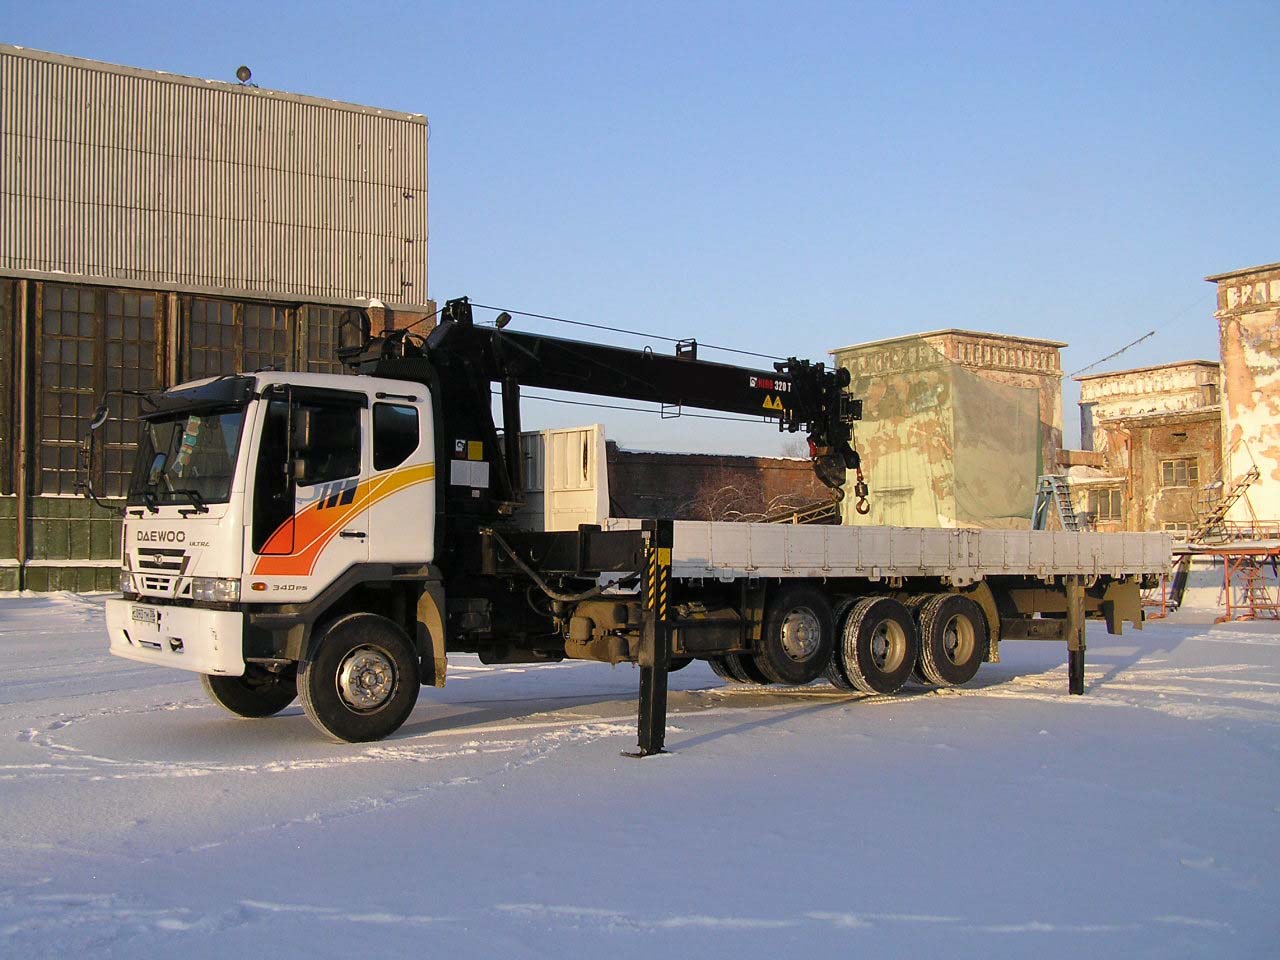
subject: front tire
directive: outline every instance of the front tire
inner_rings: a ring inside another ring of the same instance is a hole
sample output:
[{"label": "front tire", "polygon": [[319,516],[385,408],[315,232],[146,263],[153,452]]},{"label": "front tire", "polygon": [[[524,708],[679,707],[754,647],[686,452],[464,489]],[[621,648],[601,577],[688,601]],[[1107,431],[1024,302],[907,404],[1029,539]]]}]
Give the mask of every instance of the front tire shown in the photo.
[{"label": "front tire", "polygon": [[212,701],[229,712],[243,718],[258,719],[275,715],[292,703],[297,696],[295,677],[272,673],[256,665],[249,664],[243,676],[201,675],[201,684],[205,692]]},{"label": "front tire", "polygon": [[399,728],[408,717],[416,702],[420,687],[417,658],[411,643],[400,628],[385,618],[370,614],[354,614],[334,622],[318,640],[309,659],[302,664],[298,678],[298,691],[306,717],[327,736],[342,742],[366,742],[384,738]]}]

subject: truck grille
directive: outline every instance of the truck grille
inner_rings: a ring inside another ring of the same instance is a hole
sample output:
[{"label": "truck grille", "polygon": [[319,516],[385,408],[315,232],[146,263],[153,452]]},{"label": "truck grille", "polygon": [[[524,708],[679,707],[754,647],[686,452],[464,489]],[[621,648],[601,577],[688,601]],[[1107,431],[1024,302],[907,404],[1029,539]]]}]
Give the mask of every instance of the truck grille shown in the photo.
[{"label": "truck grille", "polygon": [[137,552],[137,562],[136,566],[139,571],[154,571],[168,574],[181,575],[185,570],[189,559],[186,553],[181,549],[147,548],[138,547]]},{"label": "truck grille", "polygon": [[138,579],[142,591],[149,593],[171,594],[176,577],[150,574],[139,574]]}]

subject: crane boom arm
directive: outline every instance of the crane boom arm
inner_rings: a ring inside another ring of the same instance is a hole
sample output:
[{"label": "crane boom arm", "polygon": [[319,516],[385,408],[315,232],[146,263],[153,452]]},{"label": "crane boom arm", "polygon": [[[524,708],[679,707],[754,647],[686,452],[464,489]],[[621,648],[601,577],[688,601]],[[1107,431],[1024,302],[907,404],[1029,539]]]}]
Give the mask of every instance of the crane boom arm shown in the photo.
[{"label": "crane boom arm", "polygon": [[[388,359],[423,357],[449,381],[471,390],[476,401],[494,384],[502,386],[506,462],[514,463],[519,440],[519,391],[521,386],[755,416],[777,421],[781,430],[806,433],[819,478],[841,497],[846,469],[858,470],[861,460],[852,445],[852,424],[861,418],[861,401],[846,394],[849,372],[793,358],[765,370],[697,359],[693,340],[675,355],[565,339],[474,324],[470,303],[464,298],[447,302],[440,321],[420,347],[395,333],[379,344],[376,340],[357,362],[373,360],[373,370],[388,374]],[[505,470],[518,496],[516,471]]]}]

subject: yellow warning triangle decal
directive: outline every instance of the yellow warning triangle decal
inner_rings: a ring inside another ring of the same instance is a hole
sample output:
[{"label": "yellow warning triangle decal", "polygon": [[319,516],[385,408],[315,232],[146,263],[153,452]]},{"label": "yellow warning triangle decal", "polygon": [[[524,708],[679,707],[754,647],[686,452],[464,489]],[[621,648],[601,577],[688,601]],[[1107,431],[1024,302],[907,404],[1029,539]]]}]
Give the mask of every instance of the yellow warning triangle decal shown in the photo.
[{"label": "yellow warning triangle decal", "polygon": [[783,411],[783,405],[780,397],[766,397],[763,406],[765,409],[769,409],[779,411]]}]

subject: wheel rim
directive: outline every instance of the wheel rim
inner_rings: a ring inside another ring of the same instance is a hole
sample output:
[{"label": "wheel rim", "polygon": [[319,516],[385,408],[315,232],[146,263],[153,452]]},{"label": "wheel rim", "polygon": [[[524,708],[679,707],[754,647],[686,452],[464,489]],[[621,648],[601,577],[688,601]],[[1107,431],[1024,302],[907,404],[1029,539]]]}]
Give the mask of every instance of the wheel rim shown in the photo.
[{"label": "wheel rim", "polygon": [[357,713],[371,713],[385,705],[393,696],[396,686],[396,674],[394,662],[386,651],[378,647],[366,645],[356,648],[345,657],[339,667],[336,678],[337,692],[346,706]]},{"label": "wheel rim", "polygon": [[876,627],[871,636],[870,651],[872,662],[878,670],[887,673],[891,673],[897,670],[905,660],[906,646],[906,634],[901,625],[891,620],[882,620]]},{"label": "wheel rim", "polygon": [[797,607],[788,612],[781,625],[781,641],[782,647],[787,656],[798,663],[808,660],[819,648],[821,636],[821,626],[817,615],[808,607]]},{"label": "wheel rim", "polygon": [[943,631],[943,651],[948,660],[955,665],[967,663],[973,655],[976,644],[976,638],[974,628],[969,618],[956,614],[948,620]]}]

